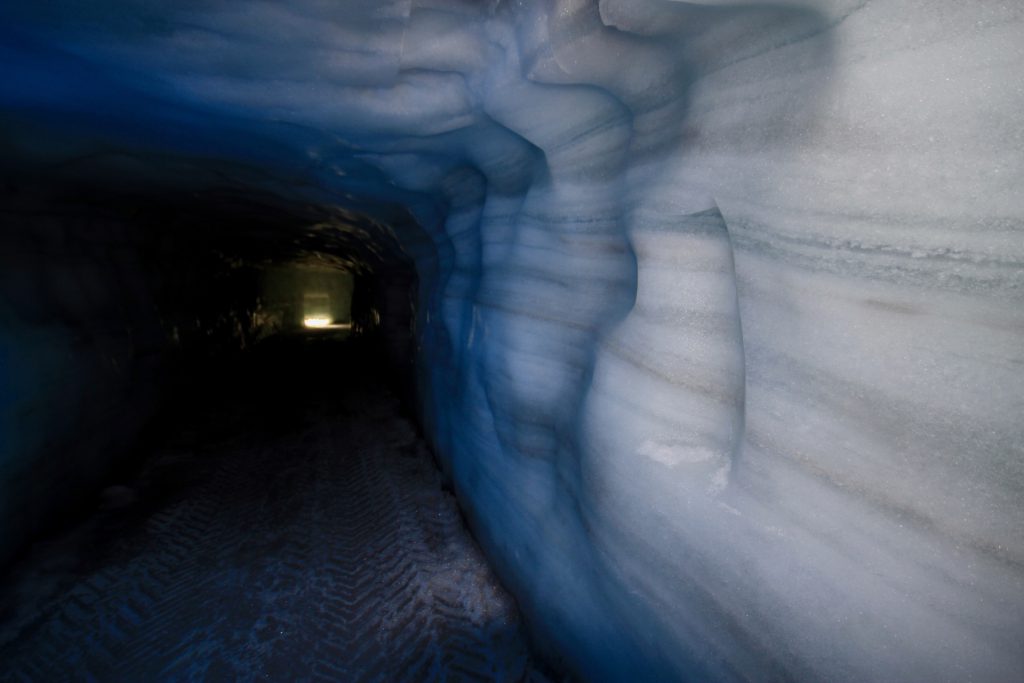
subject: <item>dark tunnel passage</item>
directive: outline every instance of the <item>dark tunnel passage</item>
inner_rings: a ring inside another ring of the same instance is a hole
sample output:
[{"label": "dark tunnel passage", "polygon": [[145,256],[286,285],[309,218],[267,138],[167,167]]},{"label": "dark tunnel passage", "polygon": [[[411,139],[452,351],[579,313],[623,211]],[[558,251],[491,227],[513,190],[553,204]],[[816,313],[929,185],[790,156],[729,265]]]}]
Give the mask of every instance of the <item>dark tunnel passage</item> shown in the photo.
[{"label": "dark tunnel passage", "polygon": [[[128,178],[104,175],[105,184],[64,182],[53,174],[35,178],[23,171],[5,183],[0,283],[4,293],[4,366],[7,396],[18,411],[4,415],[8,451],[22,458],[11,466],[38,467],[38,472],[5,480],[3,553],[6,558],[62,507],[53,501],[75,502],[76,491],[94,486],[104,467],[123,454],[139,429],[185,378],[201,378],[203,369],[245,352],[264,338],[306,328],[308,324],[345,325],[362,337],[378,339],[388,378],[407,384],[411,381],[411,331],[417,282],[414,269],[395,244],[372,244],[357,231],[370,222],[359,214],[327,215],[315,210],[296,211],[279,200],[238,193],[182,194],[110,191]],[[87,159],[78,163],[88,172],[96,167]],[[41,486],[40,491],[25,490],[25,484]]]},{"label": "dark tunnel passage", "polygon": [[78,680],[547,680],[532,656],[516,605],[485,561],[415,424],[412,334],[417,278],[412,266],[392,241],[358,242],[379,232],[360,214],[313,216],[262,196],[119,196],[100,186],[26,185],[24,175],[7,183],[0,240],[0,289],[5,293],[6,381],[22,405],[4,432],[23,463],[9,463],[2,500],[4,578],[0,592],[0,679],[35,681]]}]

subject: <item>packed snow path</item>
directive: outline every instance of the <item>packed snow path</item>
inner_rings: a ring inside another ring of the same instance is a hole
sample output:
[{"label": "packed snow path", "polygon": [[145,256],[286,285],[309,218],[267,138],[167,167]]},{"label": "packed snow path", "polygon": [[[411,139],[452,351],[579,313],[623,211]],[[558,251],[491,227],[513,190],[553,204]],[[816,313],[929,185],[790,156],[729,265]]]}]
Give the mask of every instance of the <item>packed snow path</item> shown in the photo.
[{"label": "packed snow path", "polygon": [[79,680],[122,681],[243,680],[302,681],[542,680],[533,668],[514,603],[499,585],[467,531],[426,450],[392,396],[356,365],[315,369],[333,345],[307,342],[281,349],[301,358],[299,367],[277,364],[270,373],[246,388],[238,389],[216,411],[205,406],[200,424],[179,431],[130,486],[107,490],[105,509],[74,530],[38,547],[34,556],[21,563],[4,598],[6,612],[0,632],[0,679],[38,681]]}]

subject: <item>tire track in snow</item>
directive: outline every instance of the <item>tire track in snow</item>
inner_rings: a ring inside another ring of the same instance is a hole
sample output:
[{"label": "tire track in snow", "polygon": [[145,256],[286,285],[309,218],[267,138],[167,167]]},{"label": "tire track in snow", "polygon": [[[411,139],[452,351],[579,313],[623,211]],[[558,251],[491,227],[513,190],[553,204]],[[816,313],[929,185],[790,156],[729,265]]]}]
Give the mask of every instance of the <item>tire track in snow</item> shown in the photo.
[{"label": "tire track in snow", "polygon": [[236,435],[210,452],[180,456],[209,472],[198,484],[157,511],[99,565],[76,574],[0,631],[0,680],[37,681],[205,681],[228,680],[307,681],[546,681],[532,662],[513,601],[495,579],[461,521],[452,497],[442,490],[439,475],[410,424],[398,416],[397,401],[373,387],[348,399],[349,409],[337,416],[323,409],[302,427],[267,440],[261,433]]}]

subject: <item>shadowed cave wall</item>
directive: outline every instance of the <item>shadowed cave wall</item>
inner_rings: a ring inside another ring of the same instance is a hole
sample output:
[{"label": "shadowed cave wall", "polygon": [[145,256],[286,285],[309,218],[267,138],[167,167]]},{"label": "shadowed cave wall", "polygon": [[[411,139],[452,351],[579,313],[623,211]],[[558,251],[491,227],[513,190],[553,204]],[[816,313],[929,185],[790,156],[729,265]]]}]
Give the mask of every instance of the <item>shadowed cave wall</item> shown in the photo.
[{"label": "shadowed cave wall", "polygon": [[[66,3],[58,10],[27,5],[6,9],[0,94],[10,175],[46,185],[67,168],[121,194],[121,207],[159,191],[174,207],[202,200],[222,213],[228,196],[273,198],[285,215],[268,233],[246,222],[260,210],[239,208],[219,236],[227,254],[249,243],[289,253],[324,252],[394,274],[362,283],[374,304],[353,303],[354,324],[378,324],[396,362],[411,345],[421,421],[482,545],[519,602],[538,642],[553,658],[587,680],[755,679],[1010,680],[1022,665],[1022,338],[1021,86],[1014,81],[1024,43],[1021,10],[1012,4],[830,0],[798,5],[652,2],[469,3],[414,2],[181,5]],[[46,254],[46,264],[79,257],[112,314],[67,371],[43,350],[71,346],[75,304],[59,302],[69,287],[48,279],[29,309],[57,310],[52,342],[38,342],[31,311],[9,314],[4,334],[4,372],[47,406],[39,424],[72,426],[43,376],[87,375],[119,347],[135,379],[110,373],[89,384],[117,405],[147,388],[161,338],[147,302],[160,298],[164,281],[150,276],[155,231],[136,216],[116,218],[83,253],[26,221],[20,254]],[[20,440],[5,458],[38,469],[42,450]],[[98,446],[46,471],[99,468]],[[120,430],[86,419],[104,440],[131,433],[131,411]],[[17,490],[21,469],[4,484]]]}]

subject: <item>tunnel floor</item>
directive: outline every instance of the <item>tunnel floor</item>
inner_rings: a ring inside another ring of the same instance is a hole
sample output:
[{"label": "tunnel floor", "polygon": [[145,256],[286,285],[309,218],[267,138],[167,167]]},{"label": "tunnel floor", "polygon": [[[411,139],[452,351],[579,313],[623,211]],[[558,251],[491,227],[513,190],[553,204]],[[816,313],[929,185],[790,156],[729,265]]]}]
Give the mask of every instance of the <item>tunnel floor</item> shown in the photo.
[{"label": "tunnel floor", "polygon": [[351,342],[323,332],[270,342],[244,362],[196,387],[192,401],[162,417],[149,439],[144,464],[103,492],[92,511],[73,525],[39,542],[6,578],[0,601],[0,679],[34,681],[330,680],[334,681],[547,680],[532,659],[514,602],[498,583],[467,530],[426,449],[392,393],[374,376],[374,364]]}]

